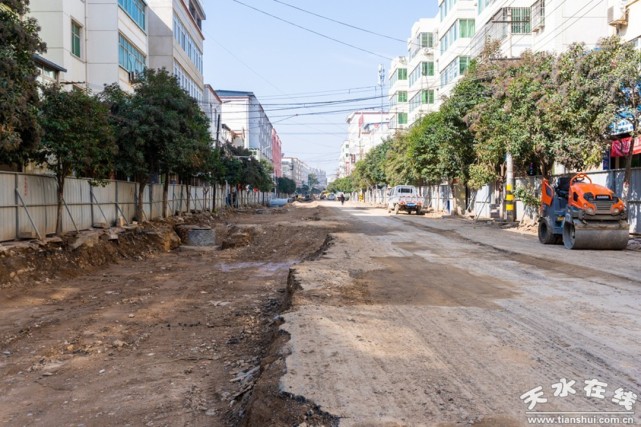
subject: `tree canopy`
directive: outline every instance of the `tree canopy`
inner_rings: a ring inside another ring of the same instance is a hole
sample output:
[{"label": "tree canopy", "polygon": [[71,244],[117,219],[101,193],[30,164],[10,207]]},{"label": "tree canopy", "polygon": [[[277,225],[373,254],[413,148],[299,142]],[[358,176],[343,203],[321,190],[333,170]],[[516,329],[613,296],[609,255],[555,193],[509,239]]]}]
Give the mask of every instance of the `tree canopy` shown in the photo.
[{"label": "tree canopy", "polygon": [[29,1],[25,0],[4,0],[0,5],[0,75],[0,163],[22,166],[37,148],[41,133],[39,124],[37,120],[39,101],[36,78],[38,73],[34,60],[34,54],[45,52],[46,46],[38,36],[39,28],[35,19],[27,17]]},{"label": "tree canopy", "polygon": [[109,108],[96,97],[83,90],[77,89],[65,92],[57,84],[43,88],[43,101],[39,119],[43,130],[43,135],[39,155],[40,161],[46,164],[55,174],[58,185],[58,213],[56,230],[59,234],[62,230],[62,200],[65,178],[74,172],[78,175],[98,179],[105,179],[112,171],[116,149],[109,120]]}]

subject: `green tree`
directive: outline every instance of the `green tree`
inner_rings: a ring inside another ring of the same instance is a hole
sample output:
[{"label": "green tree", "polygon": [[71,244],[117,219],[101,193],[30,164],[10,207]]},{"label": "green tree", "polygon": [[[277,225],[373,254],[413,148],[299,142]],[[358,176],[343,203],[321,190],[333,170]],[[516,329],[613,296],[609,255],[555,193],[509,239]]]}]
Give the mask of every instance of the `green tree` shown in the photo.
[{"label": "green tree", "polygon": [[317,178],[316,174],[309,174],[308,177],[308,185],[312,190],[313,192],[315,186],[319,184],[318,178]]},{"label": "green tree", "polygon": [[411,158],[408,152],[409,140],[407,134],[401,133],[397,133],[392,140],[386,154],[386,160],[384,169],[384,173],[387,178],[389,185],[415,184],[420,179],[416,174],[417,169],[415,163],[415,159]]},{"label": "green tree", "polygon": [[286,177],[278,177],[277,180],[277,186],[276,186],[278,194],[285,194],[289,195],[294,193],[296,190],[296,183],[292,180]]},{"label": "green tree", "polygon": [[[591,50],[580,44],[572,45],[568,51],[560,55],[554,74],[557,93],[547,105],[554,117],[555,131],[563,137],[557,157],[565,165],[579,170],[599,163],[605,151],[609,150],[611,142],[611,125],[618,120],[627,121],[631,129],[629,136],[636,137],[641,134],[639,123],[640,117],[641,97],[639,85],[641,81],[641,53],[630,44],[623,41],[617,36],[601,39],[597,49]],[[624,193],[629,188],[633,151],[633,144],[630,145],[626,158]]]},{"label": "green tree", "polygon": [[0,163],[13,164],[21,167],[37,148],[41,132],[37,119],[39,103],[36,78],[38,74],[33,58],[33,54],[45,52],[46,46],[38,37],[39,28],[35,19],[27,17],[29,0],[3,0],[0,6],[0,72]]},{"label": "green tree", "polygon": [[328,185],[327,190],[331,192],[340,192],[349,193],[354,192],[355,188],[352,181],[352,178],[348,176],[348,177],[339,178],[333,181]]},{"label": "green tree", "polygon": [[388,151],[392,140],[388,139],[375,147],[366,154],[363,160],[357,162],[352,181],[356,187],[363,189],[374,187],[387,182],[387,178],[385,172],[385,165]]},{"label": "green tree", "polygon": [[141,220],[143,216],[143,199],[144,189],[150,181],[152,174],[165,175],[163,198],[163,215],[167,213],[168,179],[169,173],[176,173],[182,176],[193,176],[203,171],[206,164],[205,160],[209,149],[210,141],[208,130],[208,120],[195,101],[178,84],[176,77],[163,70],[146,69],[139,77],[134,86],[134,93],[130,95],[125,93],[115,85],[106,88],[104,96],[110,104],[113,117],[112,122],[116,128],[117,141],[120,149],[117,161],[119,171],[124,175],[133,177],[138,184],[138,194],[136,210],[136,218]]},{"label": "green tree", "polygon": [[101,179],[106,178],[111,172],[116,149],[109,120],[109,108],[97,98],[80,89],[65,92],[56,84],[43,89],[43,100],[40,117],[43,134],[40,152],[41,159],[56,176],[57,184],[57,212],[56,233],[62,233],[63,194],[65,178],[75,172],[92,178]]}]

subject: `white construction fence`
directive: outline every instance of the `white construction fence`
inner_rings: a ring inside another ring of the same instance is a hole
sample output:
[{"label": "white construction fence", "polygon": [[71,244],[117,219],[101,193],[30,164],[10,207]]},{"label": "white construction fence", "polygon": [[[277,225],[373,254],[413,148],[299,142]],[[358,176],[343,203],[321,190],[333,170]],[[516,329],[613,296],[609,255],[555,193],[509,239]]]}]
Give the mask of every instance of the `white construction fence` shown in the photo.
[{"label": "white construction fence", "polygon": [[[443,184],[421,187],[420,191],[424,199],[424,206],[438,212],[451,213],[456,213],[478,219],[497,219],[503,217],[503,208],[504,194],[503,189],[493,185],[487,185],[477,190],[471,190],[459,185],[452,186]],[[630,199],[627,204],[630,227],[630,233],[641,233],[641,169],[636,168],[632,170],[630,190]],[[594,183],[603,185],[611,189],[617,194],[621,194],[623,184],[624,170],[618,170],[596,171],[587,173]],[[365,191],[362,195],[362,202],[376,206],[387,206],[387,188],[377,188]],[[525,206],[523,201],[516,199],[516,220],[521,221],[525,220],[536,221],[539,212],[534,208]],[[515,187],[522,186],[533,190],[534,194],[539,198],[542,177],[532,177],[516,178]],[[353,200],[360,200],[361,193],[354,193],[349,196]]]},{"label": "white construction fence", "polygon": [[[0,241],[7,241],[30,237],[43,237],[55,233],[57,209],[57,184],[54,176],[0,172]],[[86,230],[95,226],[106,227],[112,226],[122,221],[129,224],[134,219],[138,185],[132,182],[118,181],[109,181],[103,186],[92,186],[89,179],[67,178],[64,185],[63,232]],[[273,194],[251,191],[233,192],[230,186],[191,186],[170,184],[168,191],[168,211],[170,215],[192,211],[209,211],[227,206],[255,206],[263,204],[268,205]],[[143,197],[144,220],[162,218],[163,184],[152,184],[145,187]]]}]

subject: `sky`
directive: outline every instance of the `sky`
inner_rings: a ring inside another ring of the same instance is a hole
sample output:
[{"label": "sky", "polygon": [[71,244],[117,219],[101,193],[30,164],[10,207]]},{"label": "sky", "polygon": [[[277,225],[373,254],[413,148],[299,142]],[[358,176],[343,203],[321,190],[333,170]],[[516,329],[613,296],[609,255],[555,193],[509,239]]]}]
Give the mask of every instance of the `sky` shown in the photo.
[{"label": "sky", "polygon": [[[401,0],[397,3],[386,0],[201,0],[208,18],[203,22],[204,44],[204,80],[215,89],[249,91],[255,94],[282,140],[283,152],[286,157],[297,157],[313,168],[324,170],[330,180],[335,179],[341,145],[347,137],[346,119],[350,112],[363,108],[381,110],[381,88],[379,84],[379,64],[388,72],[392,58],[405,55],[412,26],[418,19],[437,16],[437,0]],[[387,74],[383,89],[383,109],[387,108]],[[369,31],[365,32],[323,18],[327,18]]]}]

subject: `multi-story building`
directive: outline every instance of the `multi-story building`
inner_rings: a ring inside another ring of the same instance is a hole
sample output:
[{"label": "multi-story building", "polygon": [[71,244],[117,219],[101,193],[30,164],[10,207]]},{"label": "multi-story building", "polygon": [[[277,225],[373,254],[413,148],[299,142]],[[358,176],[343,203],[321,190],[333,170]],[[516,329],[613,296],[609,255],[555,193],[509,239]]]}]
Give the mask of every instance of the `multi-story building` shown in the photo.
[{"label": "multi-story building", "polygon": [[251,150],[257,159],[264,159],[268,161],[273,165],[274,160],[273,151],[273,127],[261,104],[252,92],[242,91],[218,90],[216,91],[222,102],[222,114],[224,118],[224,123],[235,132],[244,135],[245,148]]},{"label": "multi-story building", "polygon": [[352,113],[347,117],[348,133],[347,140],[342,143],[339,161],[339,177],[344,177],[349,175],[354,169],[356,162],[363,159],[370,150],[383,142],[390,136],[392,131],[389,129],[390,118],[394,113],[385,112],[363,111],[357,111]]},{"label": "multi-story building", "polygon": [[274,128],[272,131],[272,154],[273,176],[274,178],[278,178],[283,176],[282,167],[282,142],[279,135]]},{"label": "multi-story building", "polygon": [[37,81],[41,84],[45,84],[60,83],[60,74],[66,72],[67,70],[51,61],[46,59],[40,55],[36,54],[33,58],[39,73],[37,77]]},{"label": "multi-story building", "polygon": [[483,0],[478,2],[477,28],[479,29],[472,42],[470,52],[472,57],[479,55],[488,40],[500,41],[502,54],[509,58],[518,57],[526,49],[559,53],[565,51],[572,43],[582,42],[591,47],[595,47],[599,39],[608,35],[610,31],[608,25],[608,0],[588,0],[581,2],[562,0],[555,2],[543,0],[511,0],[507,1]]},{"label": "multi-story building", "polygon": [[[439,0],[438,49],[437,67],[440,79],[439,92],[439,98],[449,94],[458,80],[465,72],[469,66],[470,60],[470,54],[469,45],[476,31],[476,10],[477,0]],[[479,4],[484,0],[478,0]]]},{"label": "multi-story building", "polygon": [[210,134],[214,142],[215,146],[220,146],[222,119],[222,101],[210,84],[206,84],[205,87],[203,103],[201,104],[201,108],[210,120]]},{"label": "multi-story building", "polygon": [[348,139],[342,143],[340,148],[339,163],[337,174],[337,178],[342,178],[346,177],[350,175],[356,162],[356,155],[352,153],[351,141]]},{"label": "multi-story building", "polygon": [[612,0],[608,1],[607,20],[611,28],[611,32],[618,35],[628,42],[634,43],[637,49],[641,49],[641,24],[641,2],[637,0]]},{"label": "multi-story building", "polygon": [[421,19],[414,24],[412,28],[411,37],[408,42],[408,123],[412,124],[427,113],[438,110],[439,100],[438,96],[439,82],[436,61],[438,54],[435,48],[437,39],[437,28],[438,22],[436,18],[430,19]]},{"label": "multi-story building", "polygon": [[389,109],[391,116],[389,126],[391,130],[403,129],[407,128],[409,124],[408,119],[409,112],[408,97],[409,82],[408,81],[408,64],[407,57],[403,56],[399,56],[392,60],[390,70],[388,75],[389,85],[388,100],[389,98]]},{"label": "multi-story building", "polygon": [[[202,33],[202,23],[206,17],[202,6],[199,0],[146,0],[149,11],[148,15],[149,53],[149,67],[156,69],[164,68],[174,73],[177,77],[182,88],[200,103],[203,103],[205,88],[203,74],[203,47],[204,37]],[[121,3],[137,2],[141,0],[117,0]]]},{"label": "multi-story building", "polygon": [[148,47],[147,6],[143,0],[68,0],[62,1],[40,0],[30,0],[31,15],[37,19],[41,28],[40,37],[47,45],[47,51],[42,57],[66,70],[60,74],[61,83],[90,89],[95,92],[101,91],[106,84],[118,83],[126,90],[131,90],[131,72],[142,71],[147,64],[149,54]]},{"label": "multi-story building", "polygon": [[308,185],[308,177],[310,172],[310,168],[302,161],[295,157],[282,157],[282,165],[283,177],[289,178],[295,182],[297,188],[300,188],[304,185]]},{"label": "multi-story building", "polygon": [[204,86],[202,71],[202,53],[203,37],[201,31],[202,20],[206,18],[199,0],[66,0],[62,1],[42,0],[30,0],[31,15],[37,19],[41,28],[40,36],[48,46],[43,58],[59,66],[61,84],[86,88],[94,92],[100,92],[106,85],[117,83],[125,90],[131,91],[135,74],[147,68],[164,68],[176,74],[182,87],[199,102],[203,102]]}]

